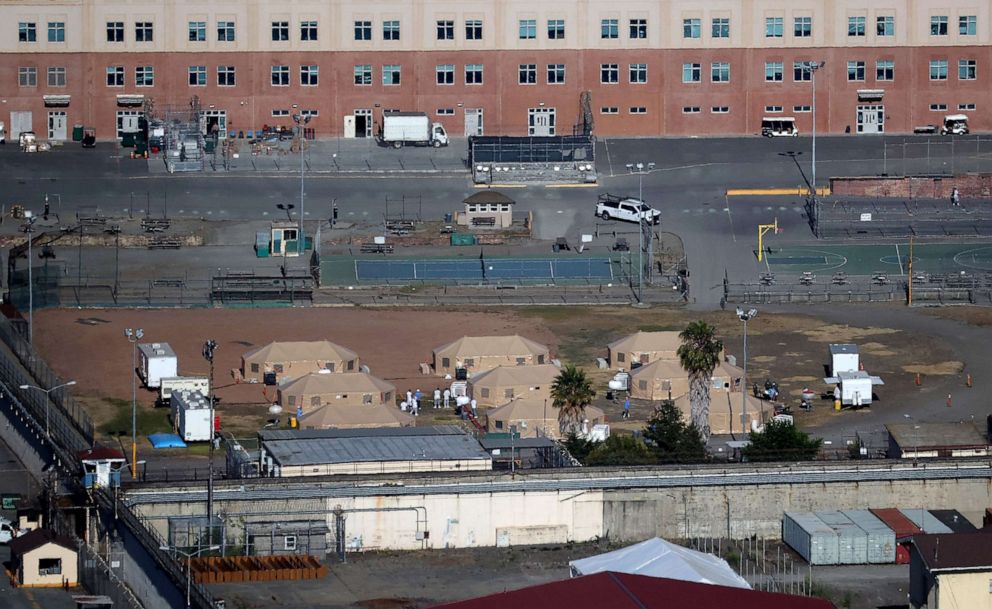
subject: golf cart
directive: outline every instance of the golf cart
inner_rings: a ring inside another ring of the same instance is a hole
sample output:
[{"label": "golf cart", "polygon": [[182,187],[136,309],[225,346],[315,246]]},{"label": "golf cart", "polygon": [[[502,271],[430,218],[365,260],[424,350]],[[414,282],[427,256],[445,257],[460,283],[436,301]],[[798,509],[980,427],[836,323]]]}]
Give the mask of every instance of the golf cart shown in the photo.
[{"label": "golf cart", "polygon": [[795,137],[799,135],[798,129],[795,124],[795,118],[789,117],[764,117],[762,120],[761,131],[761,135],[765,137],[781,137],[790,136]]},{"label": "golf cart", "polygon": [[96,132],[94,127],[84,127],[83,136],[81,143],[83,148],[95,148],[96,144]]},{"label": "golf cart", "polygon": [[942,135],[967,135],[970,131],[968,124],[968,117],[962,114],[946,115],[940,131]]}]

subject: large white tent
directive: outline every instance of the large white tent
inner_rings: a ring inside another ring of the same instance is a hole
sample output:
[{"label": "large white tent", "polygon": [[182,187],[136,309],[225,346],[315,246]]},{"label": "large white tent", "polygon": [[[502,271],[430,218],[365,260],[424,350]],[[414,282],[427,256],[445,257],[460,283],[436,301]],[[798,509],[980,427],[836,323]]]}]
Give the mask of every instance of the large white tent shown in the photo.
[{"label": "large white tent", "polygon": [[653,538],[642,542],[614,551],[570,562],[571,577],[575,577],[607,571],[666,578],[686,581],[750,589],[749,584],[729,566],[726,561],[716,556],[682,547],[659,538]]}]

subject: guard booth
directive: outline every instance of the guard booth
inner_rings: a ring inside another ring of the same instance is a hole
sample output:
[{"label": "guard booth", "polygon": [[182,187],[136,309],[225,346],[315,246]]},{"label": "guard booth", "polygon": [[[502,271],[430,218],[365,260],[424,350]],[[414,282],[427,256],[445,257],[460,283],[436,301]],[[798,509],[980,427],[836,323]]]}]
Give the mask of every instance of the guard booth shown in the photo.
[{"label": "guard booth", "polygon": [[483,190],[472,195],[464,200],[464,211],[457,215],[457,224],[466,225],[476,228],[493,228],[497,229],[508,228],[512,225],[512,207],[516,202],[504,194],[493,190]]},{"label": "guard booth", "polygon": [[84,471],[83,481],[86,489],[107,488],[120,487],[120,472],[126,463],[125,456],[120,450],[102,447],[98,447],[77,453]]},{"label": "guard booth", "polygon": [[[301,255],[299,247],[300,228],[298,223],[289,221],[272,221],[269,231],[261,231],[256,234],[255,252],[257,257],[268,257],[272,256],[293,257]],[[312,249],[312,239],[305,237],[304,250]]]}]

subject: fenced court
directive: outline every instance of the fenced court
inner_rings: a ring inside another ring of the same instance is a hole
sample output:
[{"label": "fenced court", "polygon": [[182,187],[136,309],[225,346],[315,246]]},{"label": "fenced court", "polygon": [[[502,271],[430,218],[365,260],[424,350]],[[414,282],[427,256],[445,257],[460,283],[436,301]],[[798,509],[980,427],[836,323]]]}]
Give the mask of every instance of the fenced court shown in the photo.
[{"label": "fenced court", "polygon": [[429,259],[381,260],[354,260],[355,279],[360,282],[434,281],[438,282],[491,281],[527,281],[612,280],[614,276],[614,261],[608,258],[547,258],[529,259],[507,258],[481,258],[474,259],[441,260]]},{"label": "fenced court", "polygon": [[[788,274],[843,272],[850,276],[883,273],[895,276],[906,275],[909,269],[909,242],[889,244],[851,244],[837,245],[817,244],[809,246],[787,246],[780,248],[772,248],[764,257],[763,265],[766,272]],[[992,272],[992,243],[915,243],[912,249],[913,273],[944,274],[949,273]]]}]

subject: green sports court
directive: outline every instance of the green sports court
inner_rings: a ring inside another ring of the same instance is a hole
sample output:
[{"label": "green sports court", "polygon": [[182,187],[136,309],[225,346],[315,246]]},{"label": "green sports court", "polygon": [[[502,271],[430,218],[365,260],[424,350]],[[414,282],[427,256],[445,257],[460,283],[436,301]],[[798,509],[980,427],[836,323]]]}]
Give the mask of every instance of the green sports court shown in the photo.
[{"label": "green sports court", "polygon": [[[772,273],[843,272],[852,275],[870,275],[881,272],[892,274],[907,274],[910,255],[910,246],[908,242],[883,244],[823,244],[788,246],[767,250],[761,264],[764,270]],[[914,243],[912,249],[913,273],[941,274],[963,272],[992,272],[992,242],[976,243]]]}]

